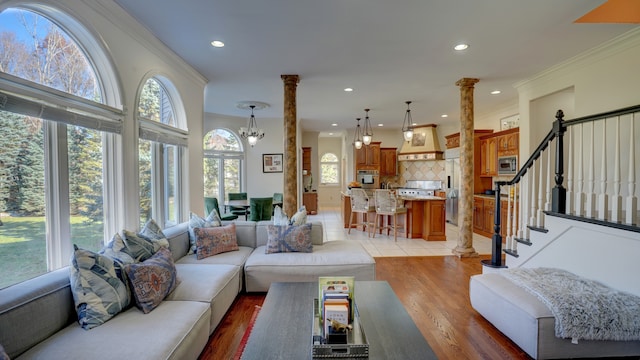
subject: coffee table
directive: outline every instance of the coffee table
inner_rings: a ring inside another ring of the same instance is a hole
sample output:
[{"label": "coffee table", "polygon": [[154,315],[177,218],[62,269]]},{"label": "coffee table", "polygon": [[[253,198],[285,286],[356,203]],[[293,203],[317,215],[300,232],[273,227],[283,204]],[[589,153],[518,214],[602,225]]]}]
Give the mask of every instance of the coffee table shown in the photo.
[{"label": "coffee table", "polygon": [[[244,350],[242,358],[246,360],[261,359],[311,359],[313,303],[313,299],[318,297],[318,283],[291,283],[272,283]],[[437,358],[387,282],[381,281],[355,281],[355,298],[360,318],[369,346],[369,359],[418,359],[425,360]]]}]

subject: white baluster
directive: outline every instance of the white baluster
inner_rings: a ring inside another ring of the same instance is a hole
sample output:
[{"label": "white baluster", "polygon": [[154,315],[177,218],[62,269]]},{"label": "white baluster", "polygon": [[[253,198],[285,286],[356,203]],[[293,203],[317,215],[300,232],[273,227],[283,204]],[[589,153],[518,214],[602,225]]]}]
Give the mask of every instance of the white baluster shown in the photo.
[{"label": "white baluster", "polygon": [[530,184],[529,188],[531,196],[530,197],[530,213],[529,226],[536,226],[537,223],[536,218],[536,214],[537,206],[536,202],[535,185],[535,171],[536,165],[538,161],[534,161],[530,169],[531,174],[529,180],[530,180]]},{"label": "white baluster", "polygon": [[614,172],[613,187],[614,193],[612,197],[611,216],[611,222],[620,222],[622,219],[622,198],[620,192],[621,188],[620,159],[621,146],[620,141],[620,117],[618,116],[615,120],[615,147]]},{"label": "white baluster", "polygon": [[507,247],[511,249],[512,247],[512,231],[511,227],[512,223],[511,218],[512,214],[511,213],[511,192],[512,186],[508,186],[507,189],[507,210],[506,208],[507,214],[507,221],[505,235],[506,233],[507,243]]},{"label": "white baluster", "polygon": [[583,216],[584,214],[585,199],[584,188],[584,166],[583,145],[584,141],[583,136],[583,124],[579,124],[577,130],[579,130],[579,134],[577,137],[578,143],[577,148],[578,150],[576,158],[578,167],[577,176],[577,182],[576,180],[577,187],[575,197],[575,216]]},{"label": "white baluster", "polygon": [[607,150],[606,141],[606,118],[602,120],[603,127],[602,132],[602,151],[600,175],[600,193],[598,197],[598,219],[603,221],[607,219],[608,215],[608,196],[606,192],[607,190],[607,155],[606,148]]},{"label": "white baluster", "polygon": [[[543,197],[545,193],[544,189],[544,185],[546,176],[543,165],[544,165],[544,158],[546,154],[540,154],[538,161],[540,163],[538,177],[538,191],[537,214],[537,221],[536,226],[540,228],[544,228],[544,216],[543,209],[544,205],[543,201]],[[545,151],[549,151],[549,146]]]},{"label": "white baluster", "polygon": [[591,126],[589,152],[588,162],[589,162],[588,184],[588,188],[586,196],[586,211],[585,216],[589,218],[595,217],[596,196],[595,195],[595,170],[594,147],[594,132],[595,122],[591,122]]},{"label": "white baluster", "polygon": [[636,171],[635,158],[634,128],[635,118],[635,114],[633,114],[631,120],[629,135],[630,136],[629,141],[630,145],[629,156],[628,195],[626,199],[625,213],[626,211],[625,219],[625,223],[630,225],[633,224],[637,224],[637,197],[635,196],[636,180],[635,175]]},{"label": "white baluster", "polygon": [[546,201],[544,207],[544,211],[551,211],[551,199],[552,183],[555,184],[555,181],[551,181],[554,179],[554,174],[551,170],[552,156],[553,151],[551,151],[552,147],[551,146],[546,150],[547,158],[547,163],[545,179],[546,179]]},{"label": "white baluster", "polygon": [[517,238],[522,239],[528,239],[528,234],[526,224],[526,220],[528,216],[527,210],[527,200],[525,199],[528,180],[527,182],[528,173],[521,178],[519,189],[519,218],[518,225]]},{"label": "white baluster", "polygon": [[568,140],[567,169],[567,181],[566,204],[566,214],[573,214],[574,210],[573,173],[574,160],[573,157],[573,144],[572,140],[573,136],[573,131],[572,127],[568,127],[566,135],[568,136]]}]

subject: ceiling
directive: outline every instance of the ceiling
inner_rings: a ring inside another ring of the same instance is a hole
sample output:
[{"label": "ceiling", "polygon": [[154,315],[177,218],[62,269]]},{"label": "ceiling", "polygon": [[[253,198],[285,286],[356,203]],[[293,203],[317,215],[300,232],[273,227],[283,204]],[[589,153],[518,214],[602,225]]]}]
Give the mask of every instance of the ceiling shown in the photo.
[{"label": "ceiling", "polygon": [[[283,115],[283,91],[282,74],[296,74],[301,77],[297,90],[297,115],[304,130],[322,132],[337,131],[354,128],[356,117],[364,117],[364,109],[368,108],[373,127],[382,122],[385,129],[396,129],[402,126],[407,100],[413,101],[411,108],[414,122],[421,124],[452,122],[459,119],[459,89],[454,82],[464,77],[480,78],[475,88],[475,113],[480,115],[514,102],[517,96],[514,84],[630,30],[638,24],[573,23],[607,1],[601,0],[482,0],[270,0],[191,0],[185,1],[115,0],[128,12],[170,48],[209,80],[205,93],[205,112],[239,117],[239,126],[245,123],[250,111],[237,108],[237,102],[258,101],[268,103],[271,107],[255,112],[257,119],[281,119]],[[458,43],[470,44],[467,50],[457,53],[453,48]],[[224,41],[225,47],[215,48],[209,44],[214,40]],[[499,95],[490,95],[492,90],[501,90]],[[346,87],[354,88],[352,92],[343,91]]]}]

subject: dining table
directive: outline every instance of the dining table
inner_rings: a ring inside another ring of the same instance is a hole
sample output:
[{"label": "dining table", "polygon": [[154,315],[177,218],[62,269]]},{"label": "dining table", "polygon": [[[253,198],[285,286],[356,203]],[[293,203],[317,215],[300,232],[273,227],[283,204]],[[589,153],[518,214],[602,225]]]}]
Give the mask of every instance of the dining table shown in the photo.
[{"label": "dining table", "polygon": [[245,220],[248,220],[248,210],[250,207],[250,202],[247,198],[243,200],[228,200],[224,202],[225,210],[225,212],[227,212],[229,207],[240,207],[244,208],[245,212]]}]

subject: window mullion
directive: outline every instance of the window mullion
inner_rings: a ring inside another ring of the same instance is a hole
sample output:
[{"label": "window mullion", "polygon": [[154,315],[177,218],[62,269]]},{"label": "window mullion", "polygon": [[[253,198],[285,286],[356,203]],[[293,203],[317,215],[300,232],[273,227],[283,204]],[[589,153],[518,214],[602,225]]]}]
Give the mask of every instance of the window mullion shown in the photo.
[{"label": "window mullion", "polygon": [[165,219],[164,212],[165,205],[164,196],[165,196],[164,181],[163,177],[164,173],[163,148],[162,143],[151,142],[152,164],[151,168],[152,196],[152,216],[161,228],[164,228]]},{"label": "window mullion", "polygon": [[70,220],[68,150],[67,145],[67,130],[64,124],[47,121],[43,121],[44,130],[45,182],[45,198],[47,265],[50,271],[66,266],[72,252]]}]

